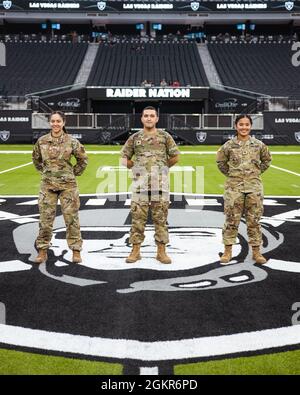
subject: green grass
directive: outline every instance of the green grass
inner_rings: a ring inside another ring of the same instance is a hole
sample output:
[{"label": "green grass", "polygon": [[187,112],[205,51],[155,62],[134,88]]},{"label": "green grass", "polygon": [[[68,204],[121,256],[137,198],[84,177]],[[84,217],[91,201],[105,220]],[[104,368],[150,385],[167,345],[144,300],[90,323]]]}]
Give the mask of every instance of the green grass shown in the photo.
[{"label": "green grass", "polygon": [[[82,374],[87,375],[120,375],[124,372],[122,365],[118,364],[98,362],[72,358],[59,357],[4,349],[0,349],[0,375],[78,375]],[[300,350],[292,351],[248,357],[234,358],[188,364],[182,364],[174,366],[174,374],[177,375],[300,375]]]},{"label": "green grass", "polygon": [[[192,182],[190,182],[178,172],[171,176],[171,191],[176,192],[195,193],[222,194],[225,178],[218,170],[216,166],[214,154],[183,154],[180,159],[179,166],[191,166],[196,170],[200,167],[204,167],[204,182],[196,184],[196,171],[192,172]],[[100,183],[116,184],[109,188],[102,188],[101,192],[126,192],[131,184],[130,171],[128,174],[125,184],[122,188],[120,182],[120,177],[126,177],[126,173],[122,172],[118,174],[109,173],[101,171],[102,166],[120,166],[119,154],[98,153],[100,154],[89,154],[89,164],[83,176],[77,178],[81,194],[95,194],[98,190]],[[24,167],[0,174],[0,195],[21,195],[25,194],[34,195],[38,195],[40,180],[40,175],[34,168],[32,164]],[[300,192],[300,177],[296,175],[287,173],[278,169],[270,168],[263,176],[265,195],[284,195],[299,196]],[[272,165],[300,174],[300,155],[292,155],[278,154],[273,156],[273,160]],[[31,161],[31,154],[0,154],[0,172],[27,163]],[[217,146],[200,146],[184,147],[180,147],[182,152],[189,151],[216,151]],[[87,146],[86,147],[89,151],[93,150],[102,151],[113,150],[117,152],[120,150],[120,146]],[[32,150],[32,145],[23,146],[1,145],[0,150],[4,147],[7,149],[20,150]],[[271,151],[282,151],[288,149],[300,152],[300,147],[296,146],[281,147],[271,147]],[[180,179],[182,184],[177,185]],[[189,177],[188,172],[184,176]],[[176,186],[174,182],[176,176]]]},{"label": "green grass", "polygon": [[293,351],[248,357],[224,359],[225,360],[211,361],[198,363],[179,365],[175,366],[174,373],[178,375],[300,375],[300,350]]},{"label": "green grass", "polygon": [[0,349],[0,374],[5,375],[78,375],[82,374],[87,375],[120,375],[123,373],[123,369],[122,365],[118,364],[98,362],[84,360],[78,359],[36,354],[11,350]]},{"label": "green grass", "polygon": [[[73,358],[57,357],[10,350],[0,349],[0,374],[93,374],[100,375],[107,374],[111,375],[122,374],[123,370],[122,365],[118,364],[96,362]],[[174,367],[174,374],[300,374],[300,351],[288,352],[247,357],[178,365]],[[37,195],[39,190],[40,176],[31,164],[24,167],[5,173],[0,174],[0,195]],[[210,194],[222,194],[225,178],[218,170],[215,163],[215,155],[188,154],[181,156],[179,166],[204,167],[204,192]],[[119,155],[109,154],[89,154],[89,164],[84,175],[78,178],[80,193],[96,193],[98,184],[102,181],[106,181],[108,174],[97,170],[104,166],[119,166]],[[300,196],[300,177],[271,167],[263,176],[265,195],[281,195]],[[29,154],[0,154],[0,172],[32,161],[30,152]],[[273,155],[273,165],[295,172],[300,174],[300,155]],[[216,151],[219,146],[181,146],[180,151]],[[119,151],[121,146],[108,146],[86,145],[87,151]],[[0,145],[0,151],[7,150],[32,150],[32,145],[4,145]],[[270,146],[272,152],[285,151],[300,151],[300,146]],[[174,176],[171,175],[171,189],[174,190]],[[194,184],[191,191],[196,192]],[[118,185],[115,190],[120,191]],[[177,178],[179,173],[175,173]]]}]

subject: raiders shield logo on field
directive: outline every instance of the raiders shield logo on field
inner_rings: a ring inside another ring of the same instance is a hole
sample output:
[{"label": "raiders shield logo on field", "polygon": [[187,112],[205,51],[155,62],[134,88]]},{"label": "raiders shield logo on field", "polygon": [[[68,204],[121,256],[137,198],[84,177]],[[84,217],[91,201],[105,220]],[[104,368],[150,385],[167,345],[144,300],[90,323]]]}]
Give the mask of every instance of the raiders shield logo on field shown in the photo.
[{"label": "raiders shield logo on field", "polygon": [[300,142],[300,131],[296,132],[295,132],[294,136],[295,134],[295,139],[299,144]]},{"label": "raiders shield logo on field", "polygon": [[100,11],[103,11],[106,7],[106,2],[100,1],[101,2],[97,2],[97,6]]},{"label": "raiders shield logo on field", "polygon": [[290,1],[286,1],[288,2],[285,2],[285,7],[287,11],[291,11],[292,10],[294,6],[294,2]]},{"label": "raiders shield logo on field", "polygon": [[9,139],[10,135],[10,131],[0,131],[0,137],[2,141],[7,141]]},{"label": "raiders shield logo on field", "polygon": [[197,141],[201,143],[202,143],[206,140],[207,134],[206,132],[197,132],[196,135]]},{"label": "raiders shield logo on field", "polygon": [[200,5],[199,2],[192,2],[191,4],[191,8],[193,11],[197,11],[198,10]]},{"label": "raiders shield logo on field", "polygon": [[12,1],[8,0],[4,0],[3,3],[3,7],[8,10],[10,9],[12,5]]},{"label": "raiders shield logo on field", "polygon": [[[299,246],[297,242],[297,230],[300,213],[298,198],[266,198],[262,229],[264,241],[261,251],[270,260],[264,265],[255,265],[247,240],[247,225],[241,221],[237,242],[233,247],[233,258],[230,265],[222,266],[219,262],[219,254],[222,250],[223,200],[221,196],[206,196],[202,198],[203,210],[195,209],[194,197],[190,194],[179,201],[179,195],[171,195],[168,222],[170,238],[167,248],[172,260],[172,265],[162,265],[155,259],[156,249],[153,223],[147,225],[141,251],[142,258],[134,267],[124,262],[131,249],[129,242],[130,216],[129,196],[120,194],[113,199],[111,194],[81,196],[80,222],[83,241],[82,263],[74,265],[71,261],[72,254],[65,241],[65,227],[63,217],[60,212],[54,221],[52,244],[48,251],[48,261],[38,266],[33,262],[36,255],[34,241],[38,233],[38,198],[32,196],[0,197],[1,213],[0,230],[5,247],[0,256],[0,343],[15,347],[25,347],[48,352],[105,358],[126,363],[128,359],[161,366],[170,365],[176,361],[198,360],[222,356],[276,349],[287,350],[300,345],[299,320],[292,309],[296,301],[300,285]],[[170,314],[170,299],[177,304]]]}]

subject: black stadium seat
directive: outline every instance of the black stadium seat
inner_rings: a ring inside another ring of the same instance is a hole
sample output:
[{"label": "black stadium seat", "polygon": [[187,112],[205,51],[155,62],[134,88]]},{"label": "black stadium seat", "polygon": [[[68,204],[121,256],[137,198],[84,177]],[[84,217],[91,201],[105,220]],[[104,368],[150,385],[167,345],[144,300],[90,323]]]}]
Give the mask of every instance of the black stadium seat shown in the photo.
[{"label": "black stadium seat", "polygon": [[20,42],[6,42],[7,66],[1,68],[0,77],[0,84],[6,95],[23,95],[73,84],[85,55],[88,45],[85,43],[76,44],[68,43],[56,43],[50,42],[46,43],[36,42],[38,43]]},{"label": "black stadium seat", "polygon": [[111,44],[105,43],[101,43],[88,81],[88,86],[139,86],[144,79],[151,81],[154,85],[158,86],[164,77],[168,82],[178,80],[182,86],[186,85],[199,86],[208,86],[208,82],[198,53],[196,43],[186,43],[168,42],[132,43],[117,43]]},{"label": "black stadium seat", "polygon": [[219,75],[224,85],[273,96],[286,96],[292,99],[300,99],[300,67],[295,67],[292,63],[292,58],[291,43],[269,43],[209,43],[208,47],[213,60]]}]

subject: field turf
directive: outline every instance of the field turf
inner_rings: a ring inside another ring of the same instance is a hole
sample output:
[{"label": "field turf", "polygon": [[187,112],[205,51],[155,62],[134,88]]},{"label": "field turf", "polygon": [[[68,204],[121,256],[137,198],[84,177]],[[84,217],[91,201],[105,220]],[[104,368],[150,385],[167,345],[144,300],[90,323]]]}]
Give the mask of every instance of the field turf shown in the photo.
[{"label": "field turf", "polygon": [[[101,375],[105,374],[114,375],[123,373],[122,365],[111,363],[69,358],[12,350],[0,349],[0,374],[94,374]],[[174,365],[174,374],[253,374],[257,375],[268,374],[276,375],[281,374],[300,374],[300,351],[293,351],[238,358],[231,358],[187,364]],[[38,195],[40,176],[31,163],[31,145],[10,145],[2,144],[0,148],[0,196],[11,195]],[[276,196],[300,196],[300,146],[271,146],[270,149],[273,154],[272,167],[263,175],[263,179],[265,195]],[[197,167],[202,167],[204,171],[204,184],[200,186],[200,191],[206,194],[222,194],[225,177],[218,171],[215,162],[215,153],[219,147],[216,146],[180,146],[182,154],[178,166],[183,166],[189,169],[187,173],[192,172],[194,178]],[[78,178],[80,194],[95,194],[100,183],[106,179],[110,173],[110,166],[119,166],[119,156],[120,146],[104,146],[86,145],[86,149],[89,153],[89,164],[83,176]],[[199,192],[192,177],[192,186],[186,186],[186,180],[182,179],[182,184],[173,182],[180,172],[174,172],[171,176],[171,192]],[[102,192],[125,192],[117,182]],[[127,187],[130,183],[130,177],[127,184]],[[119,174],[124,176],[124,171]]]}]

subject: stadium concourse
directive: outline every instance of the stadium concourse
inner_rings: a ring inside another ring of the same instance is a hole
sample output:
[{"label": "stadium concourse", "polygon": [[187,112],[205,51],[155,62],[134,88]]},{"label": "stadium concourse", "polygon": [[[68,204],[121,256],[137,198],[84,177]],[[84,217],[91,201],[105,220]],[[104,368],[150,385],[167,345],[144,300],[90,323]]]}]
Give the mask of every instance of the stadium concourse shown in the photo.
[{"label": "stadium concourse", "polygon": [[[247,1],[218,2],[214,1],[81,1],[69,3],[59,1],[37,2],[13,0],[0,3],[0,226],[1,238],[0,263],[0,374],[154,375],[249,374],[300,374],[300,303],[299,299],[300,273],[298,233],[300,213],[300,105],[299,2]],[[128,235],[131,223],[130,206],[130,173],[120,165],[119,155],[121,147],[128,137],[139,129],[142,109],[149,104],[158,109],[160,127],[170,132],[181,150],[180,163],[170,170],[171,197],[168,224],[170,231],[169,254],[174,262],[166,268],[154,259],[155,248],[153,223],[149,217],[141,261],[129,266],[124,261],[130,250]],[[66,112],[68,132],[85,145],[89,158],[87,170],[78,180],[81,195],[80,222],[84,243],[81,264],[74,265],[65,241],[65,226],[59,206],[48,261],[39,266],[33,263],[36,253],[34,242],[38,229],[39,213],[38,209],[39,175],[33,168],[31,156],[33,142],[49,131],[48,116],[54,109]],[[242,221],[231,265],[221,266],[224,176],[216,169],[215,158],[217,148],[235,135],[234,120],[239,113],[251,113],[253,120],[252,134],[270,146],[273,158],[271,168],[262,176],[265,190],[262,251],[269,262],[259,266],[252,260],[247,241],[246,223]]]}]

